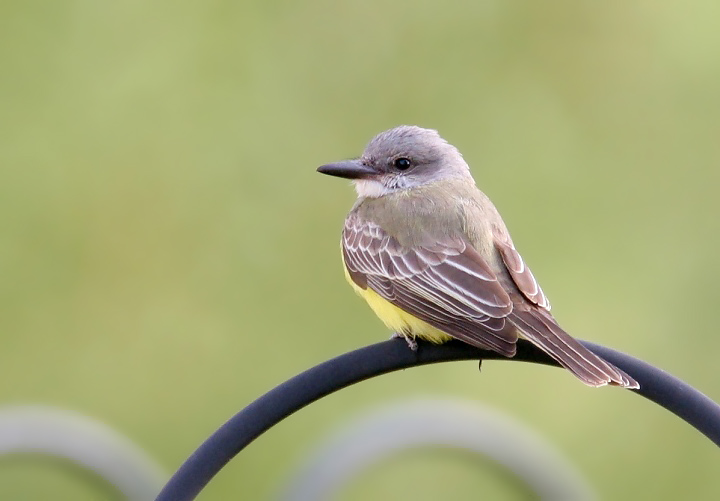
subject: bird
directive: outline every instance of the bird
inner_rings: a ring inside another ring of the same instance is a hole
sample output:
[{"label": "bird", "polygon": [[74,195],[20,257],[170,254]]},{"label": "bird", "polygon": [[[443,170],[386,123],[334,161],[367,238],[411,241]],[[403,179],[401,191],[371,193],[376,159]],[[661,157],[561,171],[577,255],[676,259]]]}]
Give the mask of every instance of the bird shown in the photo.
[{"label": "bird", "polygon": [[458,149],[442,138],[436,130],[410,125],[402,125],[380,133],[369,142],[359,158],[321,165],[317,172],[352,180],[358,197],[344,223],[341,240],[342,258],[346,279],[396,337],[404,338],[412,350],[417,348],[417,338],[439,344],[456,339],[481,349],[494,351],[509,358],[516,355],[517,339],[525,339],[547,354],[587,385],[594,387],[609,385],[635,389],[640,387],[632,377],[594,353],[562,329],[550,312],[550,303],[514,245],[507,228],[495,206],[477,186],[468,165]]}]

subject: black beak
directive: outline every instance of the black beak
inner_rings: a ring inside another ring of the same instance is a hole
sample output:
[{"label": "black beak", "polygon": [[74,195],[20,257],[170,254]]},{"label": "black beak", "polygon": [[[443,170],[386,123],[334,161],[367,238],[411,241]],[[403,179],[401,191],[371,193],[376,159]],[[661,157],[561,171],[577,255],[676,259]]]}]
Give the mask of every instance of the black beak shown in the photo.
[{"label": "black beak", "polygon": [[355,159],[328,164],[319,167],[317,171],[321,173],[333,176],[350,179],[361,179],[369,177],[378,173],[373,168],[364,164],[359,160]]}]

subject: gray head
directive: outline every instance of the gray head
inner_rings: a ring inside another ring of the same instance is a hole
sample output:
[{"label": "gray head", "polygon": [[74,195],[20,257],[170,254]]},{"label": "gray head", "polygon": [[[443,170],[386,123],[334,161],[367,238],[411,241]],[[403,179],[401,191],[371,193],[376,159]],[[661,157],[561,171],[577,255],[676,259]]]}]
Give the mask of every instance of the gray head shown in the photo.
[{"label": "gray head", "polygon": [[437,131],[413,126],[402,125],[381,133],[371,140],[360,158],[321,166],[318,171],[325,174],[352,179],[359,196],[375,197],[453,177],[471,177],[468,166],[457,149],[440,137]]}]

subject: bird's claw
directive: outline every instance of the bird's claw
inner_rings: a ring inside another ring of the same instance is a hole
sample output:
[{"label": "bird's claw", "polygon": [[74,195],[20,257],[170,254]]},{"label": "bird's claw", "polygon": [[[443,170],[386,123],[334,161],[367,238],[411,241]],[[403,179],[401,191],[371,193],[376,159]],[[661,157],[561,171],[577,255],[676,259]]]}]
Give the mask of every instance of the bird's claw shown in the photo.
[{"label": "bird's claw", "polygon": [[401,333],[395,332],[391,335],[391,339],[401,338],[405,340],[411,350],[415,353],[418,349],[418,344],[413,336],[408,335]]}]

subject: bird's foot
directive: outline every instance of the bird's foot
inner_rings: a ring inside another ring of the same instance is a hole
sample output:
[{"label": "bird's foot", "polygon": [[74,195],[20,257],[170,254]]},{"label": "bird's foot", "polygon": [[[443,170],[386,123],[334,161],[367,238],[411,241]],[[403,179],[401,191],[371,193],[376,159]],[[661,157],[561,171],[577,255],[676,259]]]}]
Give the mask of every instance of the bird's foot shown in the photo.
[{"label": "bird's foot", "polygon": [[391,339],[401,338],[405,340],[409,347],[413,352],[416,352],[418,348],[418,344],[414,337],[408,334],[395,332],[391,335]]}]

